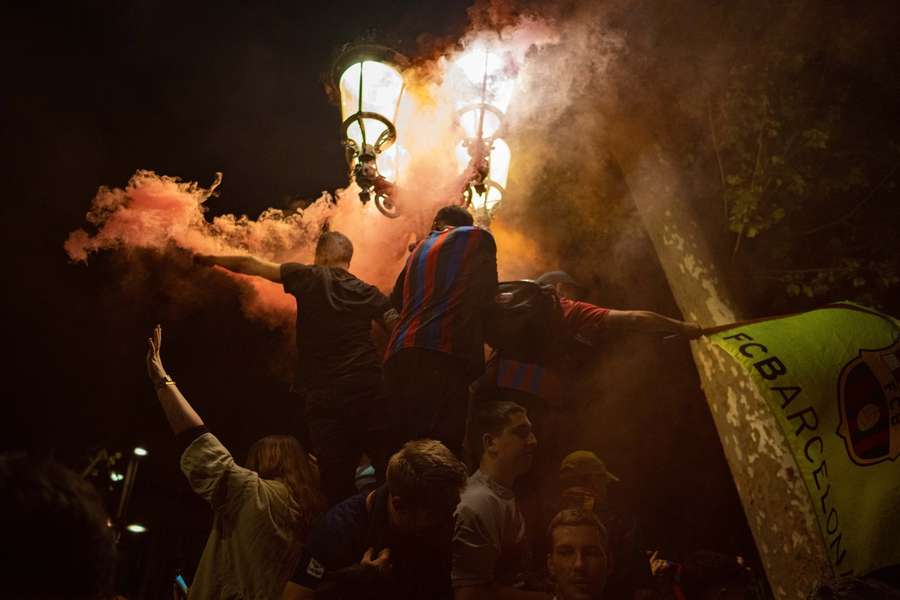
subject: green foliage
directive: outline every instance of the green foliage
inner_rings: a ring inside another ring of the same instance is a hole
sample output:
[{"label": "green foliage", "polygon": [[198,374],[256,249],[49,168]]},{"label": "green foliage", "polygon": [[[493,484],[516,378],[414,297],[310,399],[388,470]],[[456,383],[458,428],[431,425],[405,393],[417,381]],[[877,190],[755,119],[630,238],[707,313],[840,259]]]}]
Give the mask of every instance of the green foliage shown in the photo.
[{"label": "green foliage", "polygon": [[896,312],[900,295],[900,218],[896,200],[900,143],[895,93],[899,81],[895,72],[884,82],[866,78],[862,86],[858,69],[878,69],[881,57],[861,50],[852,54],[858,63],[845,64],[813,44],[799,50],[787,39],[777,39],[746,63],[730,69],[726,83],[708,92],[706,127],[713,153],[707,158],[706,173],[719,179],[723,223],[732,238],[733,267],[753,279],[761,310],[792,310],[847,298]]}]

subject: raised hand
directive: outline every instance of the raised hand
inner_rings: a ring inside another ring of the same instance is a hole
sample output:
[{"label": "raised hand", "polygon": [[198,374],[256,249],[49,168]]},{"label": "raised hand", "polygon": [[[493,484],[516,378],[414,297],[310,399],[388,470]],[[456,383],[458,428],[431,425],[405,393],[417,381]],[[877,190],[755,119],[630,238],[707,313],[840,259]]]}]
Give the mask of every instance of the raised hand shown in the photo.
[{"label": "raised hand", "polygon": [[690,340],[697,339],[703,335],[703,328],[697,323],[693,322],[685,323],[683,336]]},{"label": "raised hand", "polygon": [[148,375],[155,385],[168,378],[160,356],[161,342],[161,327],[158,323],[154,329],[152,337],[148,338],[148,351],[146,357],[146,364]]}]

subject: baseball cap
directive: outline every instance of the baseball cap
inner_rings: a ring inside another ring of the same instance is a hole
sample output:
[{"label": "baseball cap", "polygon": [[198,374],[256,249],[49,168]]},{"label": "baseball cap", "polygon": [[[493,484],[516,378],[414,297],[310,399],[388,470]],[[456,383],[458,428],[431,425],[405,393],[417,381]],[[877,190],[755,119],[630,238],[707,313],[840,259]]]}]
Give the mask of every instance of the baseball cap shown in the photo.
[{"label": "baseball cap", "polygon": [[577,477],[589,475],[597,475],[616,482],[620,481],[619,478],[607,470],[605,463],[594,453],[590,451],[580,450],[571,453],[564,458],[560,466],[560,478],[564,478]]},{"label": "baseball cap", "polygon": [[535,281],[540,284],[549,285],[555,285],[561,283],[584,289],[583,286],[576,281],[567,273],[563,271],[550,271],[544,273],[538,277]]}]

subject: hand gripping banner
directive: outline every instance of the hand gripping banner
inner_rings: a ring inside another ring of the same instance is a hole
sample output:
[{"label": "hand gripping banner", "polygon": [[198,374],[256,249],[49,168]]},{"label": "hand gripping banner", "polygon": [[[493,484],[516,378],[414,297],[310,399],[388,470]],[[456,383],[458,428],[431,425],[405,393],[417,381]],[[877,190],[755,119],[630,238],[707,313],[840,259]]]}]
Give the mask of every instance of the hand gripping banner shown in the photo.
[{"label": "hand gripping banner", "polygon": [[838,303],[800,314],[725,326],[708,332],[711,341],[743,365],[779,423],[803,478],[835,573],[861,575],[882,567],[900,563],[900,363],[900,320],[853,303]]}]

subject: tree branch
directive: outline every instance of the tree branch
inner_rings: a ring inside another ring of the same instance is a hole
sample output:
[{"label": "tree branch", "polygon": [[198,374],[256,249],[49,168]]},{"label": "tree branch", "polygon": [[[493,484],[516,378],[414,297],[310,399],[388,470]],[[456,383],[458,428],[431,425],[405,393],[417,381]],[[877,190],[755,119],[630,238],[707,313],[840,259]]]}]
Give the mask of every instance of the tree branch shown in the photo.
[{"label": "tree branch", "polygon": [[866,196],[849,211],[839,218],[830,222],[800,233],[801,236],[811,235],[840,224],[848,220],[871,199],[875,194],[894,174],[900,167],[900,162],[893,167],[893,168]]},{"label": "tree branch", "polygon": [[[724,190],[726,183],[724,169],[715,128],[712,107],[712,101],[708,92],[707,98],[708,117],[714,152],[716,157],[720,176],[720,181]],[[723,193],[723,204],[724,216],[727,222],[728,214],[727,197]]]}]

